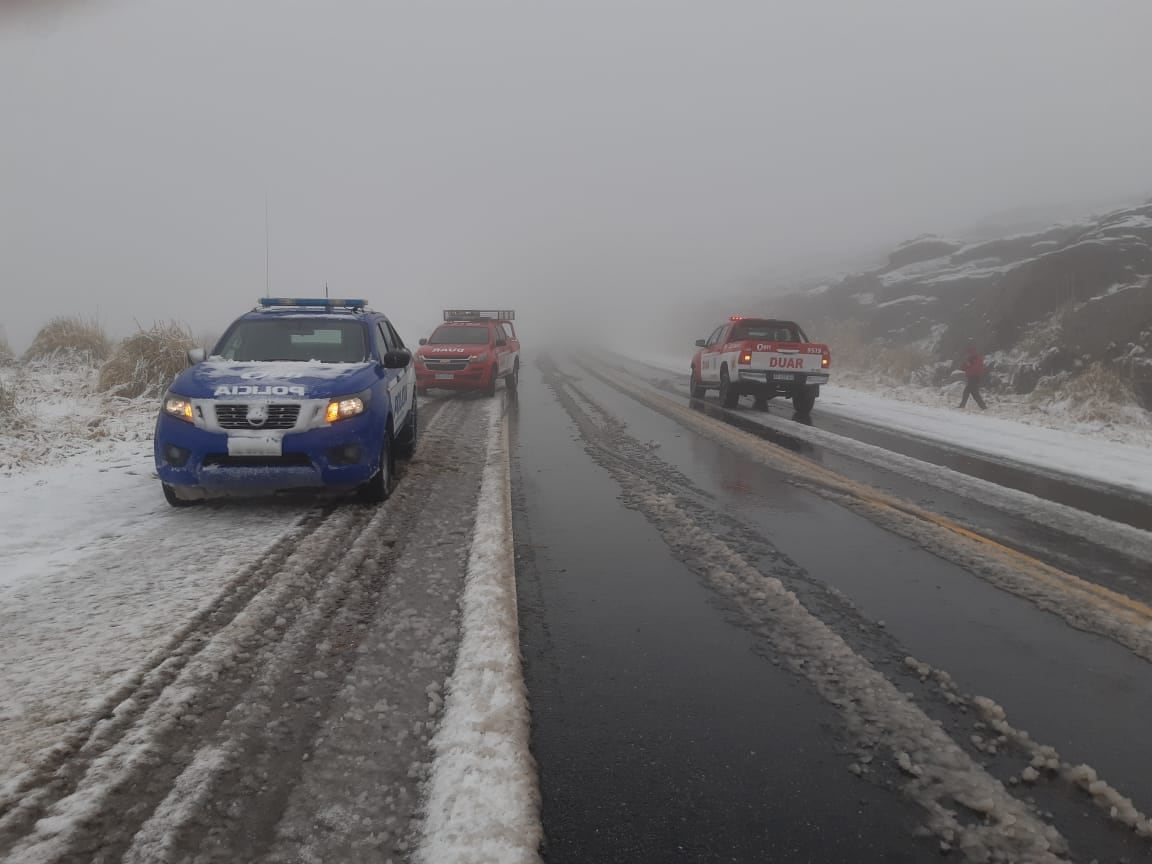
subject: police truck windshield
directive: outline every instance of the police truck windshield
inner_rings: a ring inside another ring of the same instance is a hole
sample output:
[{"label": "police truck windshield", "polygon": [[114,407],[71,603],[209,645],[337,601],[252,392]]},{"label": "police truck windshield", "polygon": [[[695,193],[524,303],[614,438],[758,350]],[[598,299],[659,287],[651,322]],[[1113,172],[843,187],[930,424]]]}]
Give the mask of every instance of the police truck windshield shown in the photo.
[{"label": "police truck windshield", "polygon": [[327,318],[298,318],[294,317],[262,320],[248,319],[238,321],[222,339],[218,355],[227,360],[244,362],[297,361],[305,362],[312,361],[332,363],[363,363],[369,358],[364,326],[357,321],[344,321]]},{"label": "police truck windshield", "polygon": [[441,327],[434,331],[427,343],[432,344],[489,344],[489,328],[477,326],[464,326],[460,327],[450,326],[448,327]]}]

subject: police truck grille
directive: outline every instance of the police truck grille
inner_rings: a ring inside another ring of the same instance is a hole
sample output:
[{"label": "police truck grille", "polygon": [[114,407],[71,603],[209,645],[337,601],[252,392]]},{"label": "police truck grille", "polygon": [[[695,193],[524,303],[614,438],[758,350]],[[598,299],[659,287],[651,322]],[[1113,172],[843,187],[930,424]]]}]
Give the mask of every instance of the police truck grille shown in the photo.
[{"label": "police truck grille", "polygon": [[299,404],[271,404],[267,406],[267,419],[262,423],[250,423],[248,417],[249,406],[245,403],[229,403],[217,403],[215,407],[216,418],[220,428],[231,429],[265,429],[276,430],[293,429],[296,425],[300,409]]},{"label": "police truck grille", "polygon": [[468,367],[468,359],[444,358],[425,358],[424,363],[427,368],[432,371],[462,371]]}]

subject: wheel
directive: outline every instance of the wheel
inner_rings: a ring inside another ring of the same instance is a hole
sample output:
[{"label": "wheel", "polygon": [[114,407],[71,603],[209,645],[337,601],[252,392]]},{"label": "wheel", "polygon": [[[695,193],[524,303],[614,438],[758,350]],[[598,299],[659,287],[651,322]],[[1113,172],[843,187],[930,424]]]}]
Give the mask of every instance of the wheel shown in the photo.
[{"label": "wheel", "polygon": [[194,506],[201,503],[201,499],[184,499],[177,496],[174,487],[166,483],[161,483],[163,493],[166,500],[169,505],[176,508],[185,508]]},{"label": "wheel", "polygon": [[517,390],[518,386],[519,372],[519,363],[517,359],[514,364],[513,371],[506,377],[505,382],[506,389],[513,392]]},{"label": "wheel", "polygon": [[690,377],[690,390],[692,398],[697,399],[703,399],[706,394],[706,389],[699,379],[696,369],[692,367]]},{"label": "wheel", "polygon": [[794,409],[797,414],[806,415],[810,413],[814,405],[818,392],[818,387],[812,386],[807,386],[795,392],[792,398]]},{"label": "wheel", "polygon": [[396,453],[392,433],[388,431],[381,451],[379,471],[361,488],[361,498],[370,503],[380,503],[386,501],[393,491],[395,481]]},{"label": "wheel", "polygon": [[754,407],[758,410],[765,411],[768,409],[768,402],[771,397],[761,394],[756,394]]},{"label": "wheel", "polygon": [[497,388],[498,372],[497,367],[493,366],[491,371],[489,384],[485,388],[483,393],[487,396],[494,396]]},{"label": "wheel", "polygon": [[721,368],[720,395],[720,399],[723,407],[731,409],[737,407],[740,394],[735,386],[731,383],[726,366]]},{"label": "wheel", "polygon": [[418,403],[414,398],[411,410],[403,428],[396,442],[396,457],[403,459],[410,459],[415,453],[418,441]]}]

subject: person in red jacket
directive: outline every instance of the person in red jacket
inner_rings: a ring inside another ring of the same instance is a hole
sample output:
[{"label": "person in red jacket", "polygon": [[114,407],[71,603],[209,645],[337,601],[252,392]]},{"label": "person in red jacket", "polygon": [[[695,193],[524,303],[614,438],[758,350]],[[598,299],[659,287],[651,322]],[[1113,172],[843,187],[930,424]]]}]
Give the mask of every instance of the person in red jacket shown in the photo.
[{"label": "person in red jacket", "polygon": [[962,367],[966,380],[966,384],[960,405],[961,410],[965,407],[969,397],[972,397],[981,410],[985,410],[986,406],[980,394],[980,386],[985,370],[983,355],[976,348],[971,340],[967,347],[966,357]]}]

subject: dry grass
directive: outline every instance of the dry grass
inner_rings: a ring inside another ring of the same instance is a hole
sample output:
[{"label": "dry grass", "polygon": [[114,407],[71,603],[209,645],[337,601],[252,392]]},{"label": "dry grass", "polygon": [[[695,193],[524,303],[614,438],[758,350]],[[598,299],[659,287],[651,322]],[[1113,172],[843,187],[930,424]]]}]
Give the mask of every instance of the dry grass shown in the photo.
[{"label": "dry grass", "polygon": [[1074,304],[1067,304],[1054,311],[1048,318],[1030,324],[1023,332],[1017,342],[1016,349],[1026,355],[1035,356],[1054,346],[1066,344],[1065,334],[1068,323],[1072,320],[1075,313]]},{"label": "dry grass", "polygon": [[1042,378],[1028,400],[1035,405],[1066,405],[1068,415],[1077,422],[1108,422],[1116,420],[1122,412],[1139,406],[1139,400],[1129,376],[1116,366],[1103,363],[1094,363],[1079,375],[1061,375]]},{"label": "dry grass", "polygon": [[864,327],[860,322],[848,321],[828,322],[820,327],[818,334],[809,334],[810,338],[828,344],[831,352],[833,369],[908,384],[935,359],[928,350],[913,346],[893,346],[880,341],[868,339],[864,334]]},{"label": "dry grass", "polygon": [[24,356],[27,360],[38,360],[58,358],[76,359],[89,364],[96,364],[106,359],[111,351],[111,343],[101,325],[93,319],[87,319],[76,316],[65,316],[52,319],[39,331]]},{"label": "dry grass", "polygon": [[19,412],[17,400],[17,389],[4,381],[0,379],[0,430],[16,421],[19,417]]},{"label": "dry grass", "polygon": [[98,387],[100,391],[130,398],[161,395],[173,378],[187,366],[186,351],[197,345],[188,328],[179,322],[155,323],[150,329],[143,329],[119,343],[111,357],[100,369]]},{"label": "dry grass", "polygon": [[16,358],[9,342],[3,328],[0,328],[0,366],[8,366],[13,364]]}]

